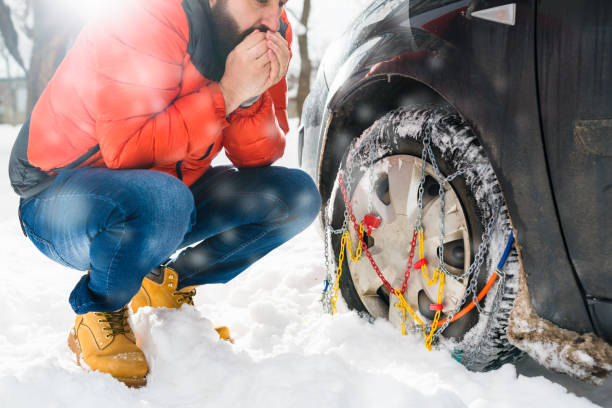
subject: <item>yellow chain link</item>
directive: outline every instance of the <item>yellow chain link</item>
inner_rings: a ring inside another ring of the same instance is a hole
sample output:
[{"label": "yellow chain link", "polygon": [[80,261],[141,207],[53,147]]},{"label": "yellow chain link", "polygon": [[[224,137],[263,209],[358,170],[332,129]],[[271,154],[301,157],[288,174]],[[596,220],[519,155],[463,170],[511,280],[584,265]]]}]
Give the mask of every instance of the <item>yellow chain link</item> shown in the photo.
[{"label": "yellow chain link", "polygon": [[413,309],[407,302],[404,297],[400,289],[394,289],[394,293],[399,300],[394,306],[399,309],[402,315],[401,323],[402,335],[406,335],[406,329],[405,325],[406,315],[407,311],[413,319],[421,326],[425,325]]},{"label": "yellow chain link", "polygon": [[[431,351],[431,345],[433,341],[434,334],[437,328],[440,315],[442,311],[438,309],[435,314],[434,319],[432,323],[430,332],[426,339],[425,345],[427,349]],[[439,283],[438,288],[437,299],[436,304],[442,304],[444,287],[445,280],[445,276],[444,272],[439,272]]]},{"label": "yellow chain link", "polygon": [[[437,281],[440,275],[438,268],[435,268],[433,275],[430,279],[427,264],[423,264],[421,267],[421,271],[423,275],[426,279],[429,286],[433,286]],[[419,258],[420,260],[425,258],[424,253],[424,245],[423,230],[421,227],[418,231]]]},{"label": "yellow chain link", "polygon": [[[357,250],[355,251],[355,255],[353,255],[353,251],[352,242],[348,231],[346,231],[345,234],[347,238],[346,244],[348,248],[349,254],[353,262],[357,262],[361,256],[363,251],[363,248],[359,239],[357,244],[358,246]],[[364,237],[363,236],[363,235],[365,228],[365,224],[362,222],[360,225],[360,236]]]},{"label": "yellow chain link", "polygon": [[[359,240],[358,248],[353,256],[352,244],[350,234],[348,230],[346,230],[341,239],[341,246],[339,254],[337,270],[336,271],[336,278],[334,283],[332,301],[331,299],[332,307],[332,316],[338,311],[336,305],[339,287],[340,278],[342,274],[342,268],[345,255],[345,250],[348,245],[349,254],[351,258],[354,262],[357,262],[361,256],[363,249]],[[362,237],[365,229],[363,221],[360,225],[360,233]]]},{"label": "yellow chain link", "polygon": [[336,271],[336,278],[334,284],[332,301],[332,316],[337,312],[337,308],[336,304],[337,300],[339,285],[340,278],[342,274],[342,268],[346,243],[346,239],[348,232],[344,233],[341,239],[341,246],[339,254],[338,265]]}]

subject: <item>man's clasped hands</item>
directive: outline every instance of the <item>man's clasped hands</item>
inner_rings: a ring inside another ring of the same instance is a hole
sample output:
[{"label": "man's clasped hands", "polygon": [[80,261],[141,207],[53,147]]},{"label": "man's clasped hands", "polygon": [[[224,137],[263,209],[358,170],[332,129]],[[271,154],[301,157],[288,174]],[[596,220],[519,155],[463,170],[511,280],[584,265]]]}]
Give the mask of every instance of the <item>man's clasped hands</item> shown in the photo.
[{"label": "man's clasped hands", "polygon": [[290,55],[288,43],[279,32],[255,30],[250,34],[230,52],[226,61],[225,72],[219,84],[225,100],[226,108],[227,116],[246,101],[260,96],[269,88],[279,82],[287,72]]}]

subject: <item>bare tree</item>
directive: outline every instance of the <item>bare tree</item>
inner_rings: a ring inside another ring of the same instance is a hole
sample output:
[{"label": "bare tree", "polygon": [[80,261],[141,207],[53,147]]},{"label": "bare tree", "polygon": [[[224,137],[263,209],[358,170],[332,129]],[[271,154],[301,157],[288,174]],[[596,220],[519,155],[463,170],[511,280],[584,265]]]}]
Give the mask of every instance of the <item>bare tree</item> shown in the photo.
[{"label": "bare tree", "polygon": [[[19,37],[13,21],[11,10],[6,4],[4,0],[0,0],[0,31],[6,47],[12,57],[24,70],[27,80],[28,95],[27,102],[27,112],[31,112],[37,100],[62,60],[80,27],[76,19],[71,19],[62,14],[63,10],[58,9],[57,3],[47,0],[23,0],[25,12],[23,33],[32,40],[32,52],[28,67],[26,67],[19,49]],[[33,22],[31,26],[26,25],[28,20]]]},{"label": "bare tree", "polygon": [[29,68],[28,81],[28,97],[27,108],[30,113],[34,105],[50,79],[61,62],[80,28],[75,19],[66,19],[57,8],[53,2],[46,0],[28,0],[33,11],[34,23],[32,29],[32,37],[33,45]]},{"label": "bare tree", "polygon": [[6,49],[16,62],[26,71],[26,69],[18,49],[18,35],[13,24],[11,13],[11,9],[6,5],[4,0],[0,0],[0,31]]},{"label": "bare tree", "polygon": [[298,81],[297,104],[297,112],[300,119],[302,114],[303,106],[305,100],[310,91],[310,82],[312,71],[312,66],[309,55],[308,46],[308,23],[311,7],[311,0],[304,0],[302,14],[300,21],[301,25],[306,28],[298,35],[298,41],[301,63],[300,75]]}]

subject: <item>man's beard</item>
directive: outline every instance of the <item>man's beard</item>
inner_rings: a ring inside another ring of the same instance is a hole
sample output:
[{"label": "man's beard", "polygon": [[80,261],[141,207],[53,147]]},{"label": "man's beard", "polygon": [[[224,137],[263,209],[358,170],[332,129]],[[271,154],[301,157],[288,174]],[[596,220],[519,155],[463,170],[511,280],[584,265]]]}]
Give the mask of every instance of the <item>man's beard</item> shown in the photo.
[{"label": "man's beard", "polygon": [[227,9],[228,0],[218,0],[214,7],[211,9],[213,34],[218,57],[224,64],[230,52],[250,34],[255,30],[259,30],[263,32],[267,31],[266,26],[252,27],[242,32],[241,33],[236,20],[232,17]]}]

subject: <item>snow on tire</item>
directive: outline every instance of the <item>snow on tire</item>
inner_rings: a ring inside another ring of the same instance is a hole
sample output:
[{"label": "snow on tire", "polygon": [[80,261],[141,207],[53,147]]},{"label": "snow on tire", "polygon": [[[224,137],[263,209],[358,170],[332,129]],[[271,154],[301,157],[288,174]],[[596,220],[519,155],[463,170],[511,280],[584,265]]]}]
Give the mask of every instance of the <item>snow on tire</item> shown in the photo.
[{"label": "snow on tire", "polygon": [[[496,268],[505,246],[510,229],[510,221],[498,181],[491,165],[471,128],[458,115],[441,109],[427,108],[399,108],[384,115],[351,144],[342,161],[350,194],[350,200],[359,221],[370,210],[383,219],[380,228],[372,233],[368,243],[374,258],[395,289],[401,287],[417,209],[415,190],[421,179],[423,139],[424,131],[430,131],[432,148],[439,168],[444,177],[466,168],[465,174],[445,184],[445,255],[445,266],[451,275],[460,276],[469,269],[490,219],[494,219],[490,233],[490,242],[477,278],[478,293]],[[521,352],[507,341],[506,328],[517,290],[519,265],[516,251],[513,246],[504,268],[505,284],[499,279],[480,304],[488,313],[479,313],[476,308],[449,325],[440,337],[440,343],[449,349],[455,358],[472,370],[482,371],[496,368],[521,356]],[[394,309],[393,297],[378,278],[365,256],[355,263],[348,255],[344,257],[340,289],[347,306],[372,318],[386,318],[399,327],[399,310]],[[439,188],[433,167],[427,162],[422,220],[425,232],[425,252],[432,269],[437,264],[436,241],[439,237]],[[432,319],[428,306],[434,302],[437,285],[429,288],[419,271],[412,269],[405,298],[426,322]],[[451,276],[446,279],[443,318],[472,302],[472,294],[465,296],[471,276],[466,279],[455,279]],[[337,176],[326,212],[332,228],[337,229],[343,225],[345,208]],[[340,249],[340,235],[332,235],[332,248],[336,262]],[[352,242],[358,238],[349,223]]]}]

